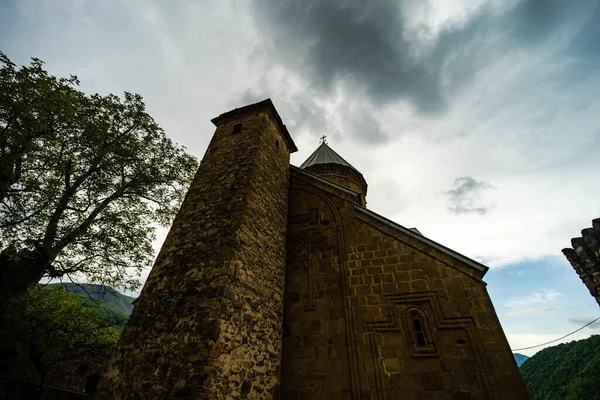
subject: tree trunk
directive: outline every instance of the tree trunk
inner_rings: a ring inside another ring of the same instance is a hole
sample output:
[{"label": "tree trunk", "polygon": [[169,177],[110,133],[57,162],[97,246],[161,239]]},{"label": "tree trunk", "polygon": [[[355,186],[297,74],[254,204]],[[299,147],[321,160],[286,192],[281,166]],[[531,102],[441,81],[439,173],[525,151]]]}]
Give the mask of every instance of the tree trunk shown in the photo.
[{"label": "tree trunk", "polygon": [[0,310],[4,309],[11,300],[24,292],[30,287],[38,283],[44,275],[49,264],[48,258],[43,256],[39,250],[25,250],[19,253],[16,260],[6,252],[0,254]]},{"label": "tree trunk", "polygon": [[33,364],[36,370],[40,375],[40,379],[39,384],[45,384],[47,376],[47,371],[44,364],[42,360],[43,356],[37,349],[36,345],[30,345],[28,351],[29,349],[29,359]]}]

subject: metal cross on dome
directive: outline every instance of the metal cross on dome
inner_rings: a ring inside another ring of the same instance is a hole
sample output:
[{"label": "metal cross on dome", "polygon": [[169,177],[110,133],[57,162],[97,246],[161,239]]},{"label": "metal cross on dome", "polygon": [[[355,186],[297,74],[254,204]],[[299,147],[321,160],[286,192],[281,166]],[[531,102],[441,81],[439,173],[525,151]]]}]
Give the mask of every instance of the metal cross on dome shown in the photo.
[{"label": "metal cross on dome", "polygon": [[324,144],[322,143],[327,144],[326,140],[327,136],[325,135],[324,135],[320,138],[321,142],[319,143]]}]

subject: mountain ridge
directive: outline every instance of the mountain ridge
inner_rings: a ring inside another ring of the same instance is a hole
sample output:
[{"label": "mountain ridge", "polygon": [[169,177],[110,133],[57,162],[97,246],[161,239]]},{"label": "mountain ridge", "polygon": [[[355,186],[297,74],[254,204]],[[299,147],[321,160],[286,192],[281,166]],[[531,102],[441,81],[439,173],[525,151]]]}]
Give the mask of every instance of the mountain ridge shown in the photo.
[{"label": "mountain ridge", "polygon": [[531,357],[518,353],[513,353],[513,355],[518,366],[520,367],[524,362],[530,358]]},{"label": "mountain ridge", "polygon": [[58,283],[54,284],[39,285],[39,289],[43,291],[51,292],[60,287],[64,287],[68,293],[78,298],[83,306],[94,310],[108,323],[120,331],[124,329],[133,309],[133,302],[135,298],[120,293],[111,287],[102,285],[92,284]]},{"label": "mountain ridge", "polygon": [[130,296],[124,295],[120,293],[110,286],[95,284],[55,283],[57,284],[48,284],[41,287],[42,290],[53,290],[57,287],[62,286],[69,292],[79,296],[84,305],[92,308],[99,303],[104,305],[117,312],[125,314],[129,316],[133,309],[133,302],[135,298]]}]

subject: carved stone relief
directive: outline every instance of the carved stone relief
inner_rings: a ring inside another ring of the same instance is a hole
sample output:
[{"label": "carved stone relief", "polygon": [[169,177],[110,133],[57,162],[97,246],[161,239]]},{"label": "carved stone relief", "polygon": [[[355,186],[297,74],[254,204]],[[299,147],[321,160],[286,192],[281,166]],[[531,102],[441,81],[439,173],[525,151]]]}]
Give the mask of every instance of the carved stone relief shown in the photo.
[{"label": "carved stone relief", "polygon": [[295,270],[302,268],[306,274],[308,285],[308,299],[303,307],[305,311],[310,311],[315,310],[314,300],[325,298],[325,290],[324,285],[314,282],[313,275],[319,272],[317,262],[319,253],[330,248],[328,244],[328,239],[322,235],[316,228],[309,228],[301,231],[292,238],[294,245],[292,252],[292,265]]}]

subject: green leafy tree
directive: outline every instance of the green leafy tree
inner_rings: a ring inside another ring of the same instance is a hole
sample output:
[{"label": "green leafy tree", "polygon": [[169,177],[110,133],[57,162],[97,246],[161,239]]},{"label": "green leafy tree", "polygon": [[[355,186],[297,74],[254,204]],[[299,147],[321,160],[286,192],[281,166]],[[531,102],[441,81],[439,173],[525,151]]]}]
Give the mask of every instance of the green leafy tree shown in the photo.
[{"label": "green leafy tree", "polygon": [[13,357],[2,357],[6,369],[21,353],[35,368],[40,376],[42,384],[50,368],[58,363],[84,358],[93,355],[108,356],[114,347],[120,334],[111,321],[107,321],[103,316],[93,309],[83,306],[77,296],[67,292],[64,287],[58,287],[51,291],[45,291],[30,289],[12,301],[5,311],[4,315],[5,329],[2,333],[4,347],[10,347]]},{"label": "green leafy tree", "polygon": [[[0,51],[0,201],[10,195],[14,195],[23,189],[12,186],[20,181],[28,178],[27,170],[35,167],[30,157],[45,144],[55,139],[58,131],[72,128],[74,113],[83,97],[75,88],[79,83],[76,77],[57,79],[49,74],[42,68],[43,64],[39,59],[34,58],[30,66],[24,66],[19,69]],[[37,164],[49,161],[42,159],[43,152],[37,155]]]},{"label": "green leafy tree", "polygon": [[167,226],[175,214],[197,167],[197,160],[171,141],[147,112],[141,96],[125,92],[123,99],[114,95],[87,95],[77,90],[77,77],[58,79],[45,72],[42,61],[34,59],[29,67],[18,68],[0,51],[0,305],[4,306],[12,299],[45,277],[56,278],[71,275],[82,277],[88,281],[129,289],[140,287],[136,277],[152,260],[152,244],[156,224]]}]

